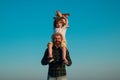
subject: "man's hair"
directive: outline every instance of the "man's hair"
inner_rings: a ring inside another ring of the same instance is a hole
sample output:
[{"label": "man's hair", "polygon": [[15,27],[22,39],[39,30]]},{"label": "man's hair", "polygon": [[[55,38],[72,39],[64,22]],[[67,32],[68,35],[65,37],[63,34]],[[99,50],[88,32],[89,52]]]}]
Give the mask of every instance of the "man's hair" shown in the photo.
[{"label": "man's hair", "polygon": [[53,41],[55,36],[61,36],[62,41],[63,39],[63,37],[61,33],[54,33],[51,38],[52,38],[52,42]]}]

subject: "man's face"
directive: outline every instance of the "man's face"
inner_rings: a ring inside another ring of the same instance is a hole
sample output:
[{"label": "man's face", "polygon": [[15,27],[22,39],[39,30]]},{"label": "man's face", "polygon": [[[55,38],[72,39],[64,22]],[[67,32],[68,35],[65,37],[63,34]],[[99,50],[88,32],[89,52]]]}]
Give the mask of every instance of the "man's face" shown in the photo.
[{"label": "man's face", "polygon": [[61,36],[57,35],[58,36],[54,36],[54,42],[56,45],[60,45],[62,41],[62,40]]}]

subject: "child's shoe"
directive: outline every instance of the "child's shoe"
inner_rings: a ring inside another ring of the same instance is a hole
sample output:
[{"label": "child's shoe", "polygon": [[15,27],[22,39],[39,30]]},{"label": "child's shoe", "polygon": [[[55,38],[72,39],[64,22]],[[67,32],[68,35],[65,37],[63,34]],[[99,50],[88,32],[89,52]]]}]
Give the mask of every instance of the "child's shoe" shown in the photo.
[{"label": "child's shoe", "polygon": [[51,57],[49,58],[48,59],[49,64],[50,63],[54,61],[54,59],[55,58]]}]

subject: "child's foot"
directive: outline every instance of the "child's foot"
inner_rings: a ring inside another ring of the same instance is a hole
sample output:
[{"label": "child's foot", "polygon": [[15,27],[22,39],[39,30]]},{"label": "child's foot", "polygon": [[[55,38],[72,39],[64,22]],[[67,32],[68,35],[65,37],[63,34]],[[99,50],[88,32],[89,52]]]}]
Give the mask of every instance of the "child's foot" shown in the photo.
[{"label": "child's foot", "polygon": [[54,61],[54,59],[55,58],[51,57],[49,58],[48,59],[49,64],[50,63]]}]

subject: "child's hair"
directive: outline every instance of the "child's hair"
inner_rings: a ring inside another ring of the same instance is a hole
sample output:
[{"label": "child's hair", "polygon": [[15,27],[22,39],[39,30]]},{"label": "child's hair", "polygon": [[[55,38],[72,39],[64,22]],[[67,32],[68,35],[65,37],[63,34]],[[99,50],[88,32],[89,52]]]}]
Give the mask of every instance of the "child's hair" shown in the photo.
[{"label": "child's hair", "polygon": [[[56,25],[58,22],[59,21],[63,19],[67,20],[63,17],[58,17],[58,18],[54,20],[53,27],[56,28],[57,26]],[[64,23],[63,26],[65,25]]]}]

